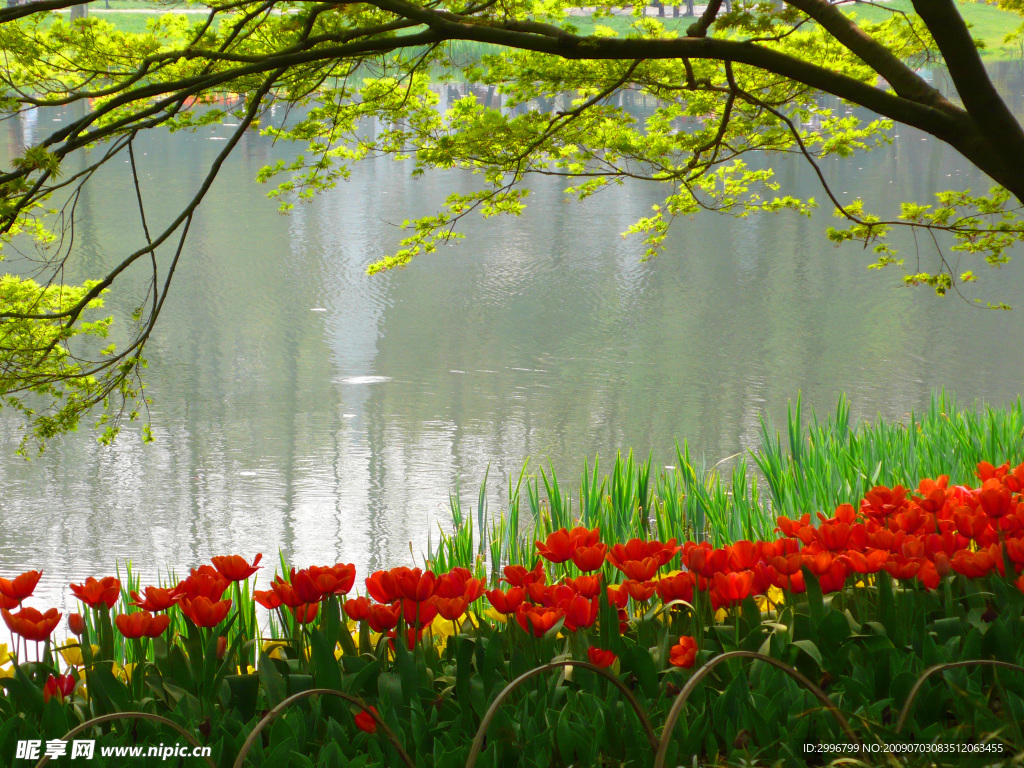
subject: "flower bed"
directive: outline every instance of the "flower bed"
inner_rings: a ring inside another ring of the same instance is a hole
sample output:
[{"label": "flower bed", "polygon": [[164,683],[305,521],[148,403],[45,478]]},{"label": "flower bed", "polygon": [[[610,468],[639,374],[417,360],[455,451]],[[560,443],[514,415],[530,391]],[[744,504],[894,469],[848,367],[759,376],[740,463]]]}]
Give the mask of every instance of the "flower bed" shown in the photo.
[{"label": "flower bed", "polygon": [[[778,518],[779,539],[715,546],[705,543],[645,540],[603,541],[600,529],[561,528],[535,544],[536,561],[505,565],[501,582],[486,584],[482,572],[395,567],[364,578],[365,595],[353,596],[357,570],[349,564],[284,570],[263,590],[249,590],[261,558],[218,557],[174,585],[146,587],[107,577],[70,585],[84,610],[67,618],[76,640],[54,647],[51,638],[62,615],[25,606],[41,574],[34,571],[0,582],[2,614],[14,644],[0,647],[0,755],[15,755],[17,742],[54,740],[77,728],[104,746],[181,741],[183,732],[212,748],[209,765],[524,765],[670,765],[749,760],[790,765],[821,764],[846,754],[871,764],[906,758],[987,764],[1020,756],[1024,745],[1024,468],[979,464],[978,487],[950,486],[946,477],[922,481],[916,490],[874,487],[856,507],[843,503],[829,517]],[[272,613],[261,632],[256,604]]]}]

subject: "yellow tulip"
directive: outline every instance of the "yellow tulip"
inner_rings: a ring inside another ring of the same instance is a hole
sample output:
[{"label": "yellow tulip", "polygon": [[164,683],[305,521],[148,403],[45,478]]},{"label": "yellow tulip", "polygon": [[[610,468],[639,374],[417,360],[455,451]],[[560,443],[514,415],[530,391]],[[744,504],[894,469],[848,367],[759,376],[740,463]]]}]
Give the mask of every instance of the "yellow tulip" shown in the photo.
[{"label": "yellow tulip", "polygon": [[283,641],[264,641],[262,648],[262,652],[264,653],[270,658],[281,660],[282,659],[281,650],[288,645]]},{"label": "yellow tulip", "polygon": [[8,651],[8,646],[5,644],[0,644],[0,666],[5,665],[12,660]]},{"label": "yellow tulip", "polygon": [[114,667],[114,671],[115,675],[127,683],[131,683],[132,673],[134,669],[137,665],[134,663],[130,663],[120,667],[115,664]]},{"label": "yellow tulip", "polygon": [[[60,654],[66,663],[70,666],[80,666],[84,665],[84,660],[80,644],[76,641],[69,641],[65,646],[59,649]],[[91,643],[90,648],[94,656],[100,652],[100,647]]]},{"label": "yellow tulip", "polygon": [[488,618],[492,620],[503,624],[507,622],[507,617],[504,615],[498,612],[492,607],[488,607],[484,614]]},{"label": "yellow tulip", "polygon": [[6,669],[0,667],[0,679],[5,678],[9,678],[14,676],[14,670],[13,666]]}]

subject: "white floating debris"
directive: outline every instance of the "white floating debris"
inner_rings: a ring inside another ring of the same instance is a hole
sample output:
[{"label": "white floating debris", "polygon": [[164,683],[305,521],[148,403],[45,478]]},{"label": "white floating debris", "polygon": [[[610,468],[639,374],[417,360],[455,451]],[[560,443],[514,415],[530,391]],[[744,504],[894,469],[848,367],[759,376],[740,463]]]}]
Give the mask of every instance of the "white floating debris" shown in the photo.
[{"label": "white floating debris", "polygon": [[463,374],[467,373],[465,371],[452,369],[453,370],[449,370],[449,373],[456,374]]},{"label": "white floating debris", "polygon": [[238,476],[248,478],[257,476],[257,472],[253,471],[241,471]]},{"label": "white floating debris", "polygon": [[215,136],[213,137],[208,137],[209,140],[227,140],[227,138],[225,137],[221,137]]},{"label": "white floating debris", "polygon": [[342,413],[342,418],[347,419],[355,418],[357,414],[351,413],[344,413],[343,415]]},{"label": "white floating debris", "polygon": [[346,384],[370,384],[386,382],[391,380],[391,377],[383,376],[366,375],[364,376],[360,376],[346,377],[341,379],[340,382]]},{"label": "white floating debris", "polygon": [[325,312],[328,310],[327,309],[320,307],[315,307],[310,309],[310,311],[315,312]]}]

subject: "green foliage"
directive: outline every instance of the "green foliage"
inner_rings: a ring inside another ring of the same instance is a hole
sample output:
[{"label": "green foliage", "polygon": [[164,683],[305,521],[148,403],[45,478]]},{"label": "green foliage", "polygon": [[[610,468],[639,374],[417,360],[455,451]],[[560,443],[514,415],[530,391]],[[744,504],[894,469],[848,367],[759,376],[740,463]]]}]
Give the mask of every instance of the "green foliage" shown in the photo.
[{"label": "green foliage", "polygon": [[[0,683],[0,749],[12,755],[17,739],[57,739],[81,723],[108,715],[114,719],[81,732],[103,747],[182,742],[181,728],[212,748],[213,765],[230,766],[245,751],[245,765],[293,765],[368,765],[465,766],[475,743],[483,748],[476,765],[529,766],[611,765],[648,767],[655,759],[657,730],[648,736],[646,722],[661,726],[683,687],[690,689],[678,723],[664,742],[666,765],[688,764],[694,755],[701,764],[739,765],[761,760],[811,766],[849,742],[844,722],[867,744],[991,744],[1005,760],[1020,749],[1024,652],[1024,594],[994,573],[981,591],[959,576],[951,586],[962,599],[893,582],[883,571],[868,587],[853,585],[823,596],[812,573],[805,571],[809,591],[764,609],[749,599],[717,623],[705,612],[696,626],[685,611],[676,609],[635,615],[628,631],[605,639],[602,627],[534,639],[513,621],[495,624],[477,616],[452,632],[426,638],[407,649],[404,642],[355,647],[335,597],[325,602],[317,621],[258,661],[258,673],[233,670],[241,649],[234,643],[218,659],[214,631],[175,633],[127,678],[102,650],[68,672],[77,679],[76,690],[66,701],[44,701],[40,690],[48,676],[62,671],[47,646],[36,661],[19,663]],[[695,633],[701,660],[692,670],[669,665],[665,648],[680,635]],[[611,649],[619,659],[605,674],[588,668],[585,650],[590,643]],[[355,716],[372,705],[379,719],[376,734],[358,728]],[[990,592],[1001,607],[996,615],[978,620]],[[886,764],[885,748],[862,756],[868,766]],[[844,719],[823,708],[819,692]],[[755,654],[777,660],[781,668],[760,660]]]},{"label": "green foliage", "polygon": [[[596,456],[591,469],[586,463],[573,501],[572,487],[560,482],[553,467],[539,467],[539,476],[528,474],[528,462],[517,478],[508,477],[508,501],[503,510],[484,515],[486,477],[480,491],[476,526],[462,512],[457,489],[451,499],[452,527],[428,546],[427,561],[442,571],[452,567],[483,568],[482,557],[489,552],[490,573],[497,573],[503,564],[525,561],[534,541],[544,539],[551,531],[580,524],[613,532],[617,540],[655,535],[662,540],[706,540],[719,547],[733,540],[771,538],[777,516],[798,517],[805,512],[831,510],[842,503],[855,503],[876,485],[913,487],[918,478],[949,474],[952,483],[970,483],[981,460],[1024,462],[1024,407],[1019,400],[1006,409],[958,406],[954,394],[936,391],[926,412],[909,414],[906,422],[890,422],[880,416],[873,422],[853,423],[848,399],[841,395],[833,416],[822,420],[813,412],[805,419],[801,398],[791,405],[784,442],[772,424],[762,417],[759,446],[711,465],[702,457],[694,458],[685,439],[670,468],[658,468],[652,457],[638,463],[631,454],[617,455],[610,474],[600,475]],[[731,473],[721,468],[731,462]]]},{"label": "green foliage", "polygon": [[[100,438],[106,443],[147,405],[143,390],[144,346],[157,320],[192,220],[226,158],[249,128],[308,148],[292,163],[274,163],[259,173],[284,211],[347,178],[352,163],[382,154],[409,161],[415,177],[434,169],[466,169],[476,176],[476,187],[451,192],[441,209],[404,222],[404,237],[375,253],[371,274],[405,265],[455,236],[465,215],[519,215],[528,201],[525,185],[531,174],[564,177],[568,195],[581,200],[626,180],[659,182],[663,199],[624,232],[641,236],[643,257],[659,253],[672,221],[707,210],[739,218],[756,214],[809,215],[820,201],[788,191],[770,166],[781,153],[802,155],[845,224],[828,231],[835,243],[859,242],[875,249],[875,267],[900,267],[906,285],[926,285],[943,295],[980,280],[979,266],[1001,267],[1024,232],[1019,216],[1024,132],[988,82],[965,18],[986,41],[1019,8],[1016,0],[1003,0],[1003,10],[950,2],[940,10],[950,24],[912,14],[906,2],[856,6],[854,21],[827,3],[793,0],[777,3],[738,0],[703,22],[648,18],[639,4],[629,19],[612,13],[613,4],[598,4],[592,17],[579,17],[569,0],[520,0],[447,9],[410,0],[340,3],[243,0],[194,8],[208,13],[158,15],[127,33],[123,19],[96,14],[80,20],[20,6],[1,9],[0,118],[32,108],[73,105],[82,112],[12,159],[0,174],[0,243],[47,250],[52,286],[6,284],[0,299],[0,322],[17,340],[0,382],[0,399],[25,413],[30,439],[38,443],[74,428],[90,408],[102,409]],[[71,219],[43,206],[55,195],[74,197],[99,167],[128,151],[140,130],[197,130],[229,113],[239,122],[180,214],[95,279],[108,289],[127,272],[152,271],[150,292],[126,316],[126,340],[115,349],[76,352],[74,344],[102,334],[110,323],[82,316],[96,295],[77,307],[67,287],[50,294],[71,254],[59,251]],[[999,185],[986,196],[963,190],[941,191],[933,201],[907,201],[897,213],[871,212],[871,201],[840,204],[820,164],[885,145],[897,121],[927,131],[965,156]],[[935,244],[922,263],[906,264],[898,250],[901,231]],[[433,84],[467,82],[488,96],[466,95],[440,111]],[[947,64],[956,93],[939,93],[918,70]],[[87,149],[102,150],[77,173],[68,176],[64,161]],[[846,114],[850,104],[874,109],[878,119]],[[285,121],[270,120],[271,103],[284,106]],[[8,400],[19,392],[41,403]]]}]

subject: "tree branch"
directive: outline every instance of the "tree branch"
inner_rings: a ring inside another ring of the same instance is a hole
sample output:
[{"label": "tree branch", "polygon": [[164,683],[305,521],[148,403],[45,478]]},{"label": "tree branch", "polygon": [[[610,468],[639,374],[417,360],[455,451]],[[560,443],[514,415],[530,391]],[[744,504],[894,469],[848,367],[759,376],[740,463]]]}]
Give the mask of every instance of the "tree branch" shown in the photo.
[{"label": "tree branch", "polygon": [[980,131],[987,136],[1012,173],[1024,177],[1024,131],[993,85],[981,59],[976,45],[953,0],[912,0],[915,10],[929,28],[943,56],[951,78],[967,111]]}]

